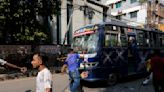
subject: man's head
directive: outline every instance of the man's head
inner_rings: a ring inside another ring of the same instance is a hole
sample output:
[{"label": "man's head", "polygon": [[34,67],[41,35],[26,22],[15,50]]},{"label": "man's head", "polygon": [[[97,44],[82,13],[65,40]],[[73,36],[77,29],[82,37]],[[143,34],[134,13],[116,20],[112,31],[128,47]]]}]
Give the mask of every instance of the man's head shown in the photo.
[{"label": "man's head", "polygon": [[69,49],[69,53],[74,53],[74,50],[73,49]]},{"label": "man's head", "polygon": [[154,55],[160,55],[160,49],[154,49]]},{"label": "man's head", "polygon": [[82,53],[85,54],[87,54],[87,49],[84,49]]},{"label": "man's head", "polygon": [[35,53],[33,56],[33,58],[31,63],[33,66],[33,68],[38,68],[42,65],[46,66],[45,65],[45,61],[46,63],[47,59],[45,55],[40,53]]}]

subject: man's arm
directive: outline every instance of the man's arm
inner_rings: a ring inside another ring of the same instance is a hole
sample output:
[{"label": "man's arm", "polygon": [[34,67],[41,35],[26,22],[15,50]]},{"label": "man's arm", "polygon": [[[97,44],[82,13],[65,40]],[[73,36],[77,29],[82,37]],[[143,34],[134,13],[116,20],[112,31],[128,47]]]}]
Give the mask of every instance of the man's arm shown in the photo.
[{"label": "man's arm", "polygon": [[13,68],[18,69],[22,72],[24,73],[28,70],[27,69],[26,67],[20,67],[16,65],[6,62],[6,64],[4,65],[6,65]]},{"label": "man's arm", "polygon": [[61,58],[57,58],[57,60],[63,61],[68,57],[59,57]]},{"label": "man's arm", "polygon": [[84,54],[78,54],[79,56],[79,58],[84,58]]},{"label": "man's arm", "polygon": [[9,67],[17,69],[21,69],[21,67],[18,67],[18,66],[7,62],[5,65],[9,66]]},{"label": "man's arm", "polygon": [[53,86],[52,81],[52,75],[50,71],[48,71],[44,73],[44,84],[45,92],[52,92],[52,84]]},{"label": "man's arm", "polygon": [[26,67],[19,67],[16,65],[9,63],[6,61],[2,59],[0,59],[0,64],[2,65],[6,65],[12,68],[14,68],[18,69],[22,72],[24,73],[28,70],[27,69]]},{"label": "man's arm", "polygon": [[44,92],[53,92],[51,90],[53,89],[50,88],[46,88],[46,91]]},{"label": "man's arm", "polygon": [[67,65],[68,64],[64,64],[61,69],[61,73],[64,73],[66,71]]}]

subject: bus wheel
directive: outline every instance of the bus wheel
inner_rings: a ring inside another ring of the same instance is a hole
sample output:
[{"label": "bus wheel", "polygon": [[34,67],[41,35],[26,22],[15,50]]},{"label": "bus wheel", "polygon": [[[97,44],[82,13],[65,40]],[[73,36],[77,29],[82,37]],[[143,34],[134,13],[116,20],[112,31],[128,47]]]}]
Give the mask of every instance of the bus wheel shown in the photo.
[{"label": "bus wheel", "polygon": [[115,85],[117,82],[117,75],[114,73],[110,73],[112,74],[109,74],[107,82],[108,85],[111,86]]}]

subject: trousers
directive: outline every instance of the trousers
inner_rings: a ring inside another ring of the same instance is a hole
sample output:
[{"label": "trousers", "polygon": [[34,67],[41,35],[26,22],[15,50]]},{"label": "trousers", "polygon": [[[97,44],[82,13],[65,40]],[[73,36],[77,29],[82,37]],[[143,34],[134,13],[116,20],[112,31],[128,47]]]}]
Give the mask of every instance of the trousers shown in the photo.
[{"label": "trousers", "polygon": [[73,92],[77,92],[78,89],[80,85],[80,74],[78,70],[73,70],[75,71],[69,71],[69,77],[71,82],[70,83],[70,91]]}]

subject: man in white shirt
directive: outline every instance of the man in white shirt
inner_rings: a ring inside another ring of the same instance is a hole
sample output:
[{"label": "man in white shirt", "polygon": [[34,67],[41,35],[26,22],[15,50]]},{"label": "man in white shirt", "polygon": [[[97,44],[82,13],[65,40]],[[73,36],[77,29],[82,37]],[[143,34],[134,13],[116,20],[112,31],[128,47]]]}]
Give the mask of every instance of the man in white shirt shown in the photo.
[{"label": "man in white shirt", "polygon": [[10,67],[18,69],[22,72],[24,73],[28,70],[27,69],[26,67],[19,67],[16,65],[9,63],[6,61],[2,59],[0,59],[0,64],[2,65],[6,65]]},{"label": "man in white shirt", "polygon": [[50,71],[46,68],[45,64],[46,58],[43,54],[37,53],[33,55],[33,59],[31,63],[32,63],[33,67],[33,68],[37,68],[39,70],[38,74],[36,78],[36,92],[52,92],[52,75]]}]

